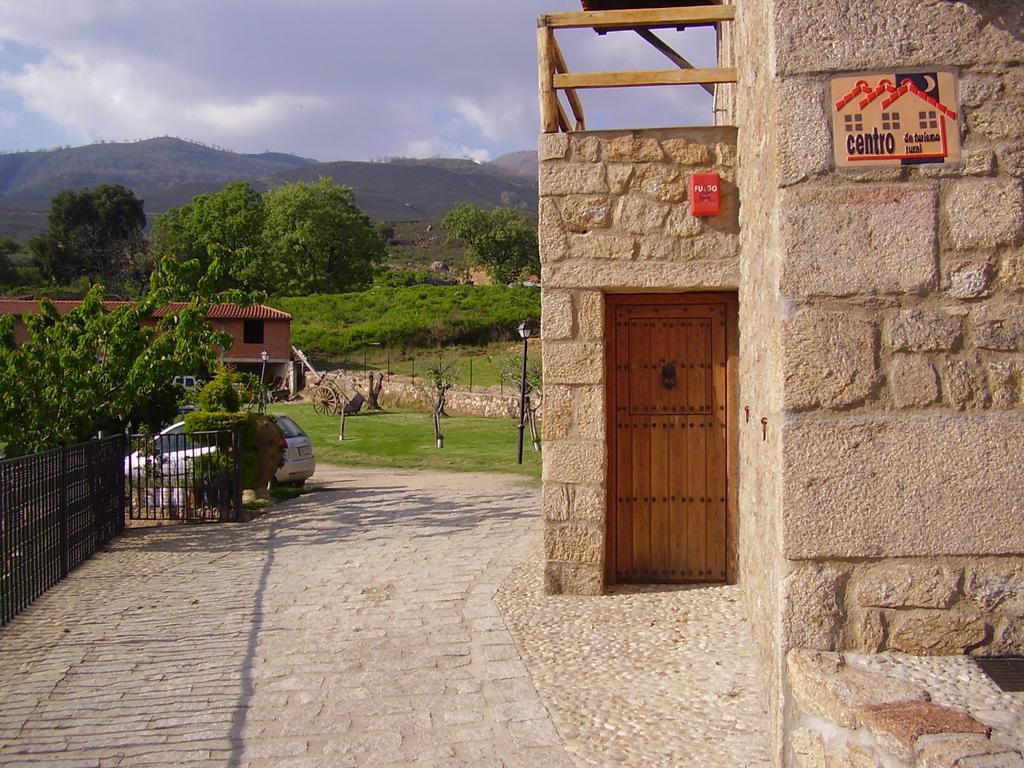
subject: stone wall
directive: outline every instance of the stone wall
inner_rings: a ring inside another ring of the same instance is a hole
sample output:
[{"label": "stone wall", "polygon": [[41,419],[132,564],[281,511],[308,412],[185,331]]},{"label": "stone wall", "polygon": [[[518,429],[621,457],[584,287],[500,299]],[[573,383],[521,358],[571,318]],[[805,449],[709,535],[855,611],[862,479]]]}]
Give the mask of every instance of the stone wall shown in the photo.
[{"label": "stone wall", "polygon": [[[452,389],[447,393],[446,410],[449,415],[518,419],[519,411],[519,397],[513,394],[502,394],[497,391],[482,390],[470,392],[464,389]],[[431,409],[433,405],[432,395],[427,385],[393,377],[383,385],[380,398],[382,405],[387,408],[406,407],[410,406]]]},{"label": "stone wall", "polygon": [[[743,467],[757,471],[741,475],[741,539],[756,532],[766,543],[747,548],[748,595],[762,649],[774,716],[781,709],[790,735],[799,713],[789,694],[785,657],[790,648],[900,650],[916,653],[1001,653],[1022,647],[1018,574],[1024,570],[1024,483],[1019,447],[1024,439],[1024,248],[1024,88],[1024,8],[1010,0],[921,3],[916,0],[823,0],[811,12],[798,0],[737,0],[738,19],[732,44],[741,81],[735,92],[740,186],[744,209],[741,300],[742,366],[758,365],[766,381],[744,375],[743,403],[770,419],[767,445],[748,437],[741,445]],[[959,69],[964,151],[961,165],[837,170],[832,159],[829,78],[837,73]],[[792,744],[783,739],[775,756],[784,765],[793,761]]]},{"label": "stone wall", "polygon": [[[605,512],[604,293],[735,289],[739,283],[738,203],[735,170],[735,131],[729,127],[632,131],[608,131],[543,135],[540,139],[540,242],[542,266],[542,328],[545,393],[542,416],[545,438],[543,505],[546,561],[545,588],[552,593],[596,594],[603,589]],[[723,212],[715,218],[697,219],[689,215],[688,182],[690,172],[719,171],[723,180]]]}]

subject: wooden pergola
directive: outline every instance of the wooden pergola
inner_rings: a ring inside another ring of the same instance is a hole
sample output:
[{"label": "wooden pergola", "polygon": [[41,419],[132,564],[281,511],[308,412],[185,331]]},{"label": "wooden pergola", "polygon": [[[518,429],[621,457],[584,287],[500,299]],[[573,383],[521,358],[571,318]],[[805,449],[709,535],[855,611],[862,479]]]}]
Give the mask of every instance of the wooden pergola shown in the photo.
[{"label": "wooden pergola", "polygon": [[[655,33],[657,29],[683,29],[694,27],[718,26],[735,18],[735,8],[730,5],[711,4],[697,0],[582,0],[583,11],[545,14],[538,17],[538,54],[540,103],[542,131],[546,133],[581,131],[586,129],[584,110],[577,91],[581,89],[676,85],[699,85],[714,96],[714,84],[736,82],[736,69],[730,67],[696,68]],[[648,42],[675,65],[676,69],[635,71],[610,71],[570,73],[555,36],[555,29],[591,28],[599,34],[617,31],[632,31]],[[571,119],[558,95],[563,90],[572,115]]]}]

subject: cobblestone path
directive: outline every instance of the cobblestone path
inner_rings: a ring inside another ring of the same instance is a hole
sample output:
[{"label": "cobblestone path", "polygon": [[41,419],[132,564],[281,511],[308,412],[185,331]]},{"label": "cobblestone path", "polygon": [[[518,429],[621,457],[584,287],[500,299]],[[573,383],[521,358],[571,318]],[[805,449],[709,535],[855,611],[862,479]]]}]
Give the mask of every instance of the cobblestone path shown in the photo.
[{"label": "cobblestone path", "polygon": [[[496,477],[325,471],[333,489],[289,502],[250,524],[134,530],[84,565],[0,632],[0,766],[252,766],[469,766],[513,768],[624,764],[600,740],[589,753],[564,699],[549,683],[551,669],[537,666],[530,645],[522,658],[494,598],[517,564],[529,563],[539,544],[538,493]],[[664,724],[656,724],[658,736],[637,731],[630,756],[649,750],[648,766],[667,765]],[[613,671],[605,662],[595,659],[589,681]],[[528,577],[512,577],[504,592],[527,589]],[[545,634],[542,639],[578,645],[578,639]],[[597,605],[589,598],[561,598],[581,607]],[[536,669],[541,683],[542,700],[529,675]],[[708,738],[729,738],[726,729],[706,732]],[[665,669],[662,685],[671,686],[675,670]],[[581,713],[593,700],[589,694],[578,697]],[[554,724],[568,729],[565,745]],[[578,647],[568,657],[579,659],[586,651]]]}]

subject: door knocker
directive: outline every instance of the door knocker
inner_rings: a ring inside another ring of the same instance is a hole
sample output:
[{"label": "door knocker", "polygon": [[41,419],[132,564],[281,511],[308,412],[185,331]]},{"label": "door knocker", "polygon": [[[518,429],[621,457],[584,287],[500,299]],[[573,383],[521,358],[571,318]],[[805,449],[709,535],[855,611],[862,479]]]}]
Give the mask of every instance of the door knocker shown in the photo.
[{"label": "door knocker", "polygon": [[676,370],[673,363],[667,363],[661,367],[661,383],[664,389],[669,390],[673,389],[676,383]]}]

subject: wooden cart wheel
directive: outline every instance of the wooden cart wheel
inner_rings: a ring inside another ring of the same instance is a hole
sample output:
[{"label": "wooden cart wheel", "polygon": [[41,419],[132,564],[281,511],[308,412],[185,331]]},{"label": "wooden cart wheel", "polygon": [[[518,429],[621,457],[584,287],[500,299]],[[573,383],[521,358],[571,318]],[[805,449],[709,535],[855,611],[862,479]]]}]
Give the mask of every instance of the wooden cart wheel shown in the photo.
[{"label": "wooden cart wheel", "polygon": [[326,397],[329,391],[327,388],[322,385],[317,385],[312,394],[314,412],[320,415],[323,415],[329,413],[327,406]]}]

